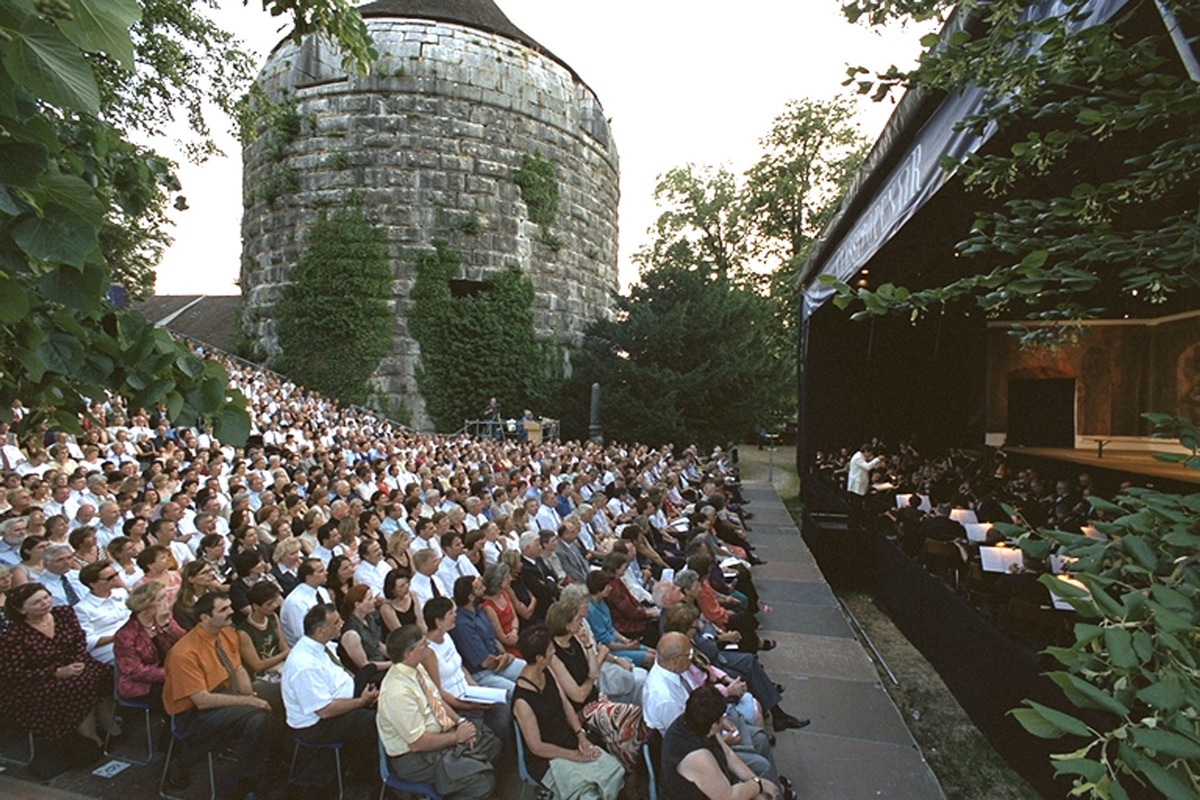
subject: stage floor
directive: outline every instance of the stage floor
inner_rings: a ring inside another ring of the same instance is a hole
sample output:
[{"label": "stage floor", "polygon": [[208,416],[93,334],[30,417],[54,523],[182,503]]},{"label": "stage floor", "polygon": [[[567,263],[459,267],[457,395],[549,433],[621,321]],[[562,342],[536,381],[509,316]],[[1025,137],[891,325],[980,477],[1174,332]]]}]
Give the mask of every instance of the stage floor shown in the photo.
[{"label": "stage floor", "polygon": [[1189,484],[1200,485],[1200,471],[1192,470],[1181,465],[1162,462],[1155,459],[1153,453],[1142,451],[1116,450],[1105,448],[1102,457],[1098,456],[1096,448],[1082,449],[1061,448],[1007,447],[1005,451],[1015,456],[1022,455],[1076,464],[1091,469],[1129,473],[1133,476],[1156,478]]}]

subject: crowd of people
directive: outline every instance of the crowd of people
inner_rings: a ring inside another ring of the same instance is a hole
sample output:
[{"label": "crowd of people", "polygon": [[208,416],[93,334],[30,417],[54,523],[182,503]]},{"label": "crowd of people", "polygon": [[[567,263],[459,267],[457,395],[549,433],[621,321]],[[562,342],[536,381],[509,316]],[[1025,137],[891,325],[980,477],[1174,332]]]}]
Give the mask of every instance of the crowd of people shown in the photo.
[{"label": "crowd of people", "polygon": [[[1096,488],[1090,474],[1083,470],[1073,477],[1044,478],[1033,468],[1011,469],[1003,449],[974,452],[954,448],[936,456],[923,455],[911,440],[890,448],[876,438],[855,450],[821,451],[814,456],[813,471],[828,488],[844,493],[852,525],[894,537],[902,550],[951,582],[975,602],[989,619],[1007,629],[1014,603],[1025,614],[1040,618],[1052,639],[1056,628],[1065,631],[1064,620],[1047,611],[1053,599],[1038,577],[1052,570],[1052,560],[1023,553],[1000,574],[984,572],[979,547],[1003,544],[1006,537],[991,526],[997,523],[1016,523],[1027,529],[1098,535],[1091,524],[1104,518],[1104,513],[1090,502]],[[980,526],[974,539],[969,535],[964,518]],[[1120,491],[1132,484],[1124,480]]]},{"label": "crowd of people", "polygon": [[527,769],[554,797],[612,798],[636,785],[643,743],[653,741],[671,797],[793,797],[771,754],[776,733],[808,724],[783,710],[781,692],[756,655],[776,645],[758,632],[762,604],[750,573],[757,557],[736,475],[724,452],[567,442],[525,442],[418,434],[316,394],[273,374],[208,353],[222,362],[246,400],[254,426],[246,448],[234,448],[201,427],[176,426],[164,409],[128,408],[115,396],[91,404],[81,435],[27,428],[20,404],[0,433],[0,706],[6,724],[32,733],[43,772],[98,759],[104,736],[123,735],[114,697],[166,712],[158,746],[176,739],[163,778],[176,789],[189,785],[193,766],[215,748],[231,745],[238,758],[220,793],[232,797],[279,795],[285,780],[319,794],[336,779],[332,755],[320,748],[285,777],[294,741],[313,746],[341,743],[343,765],[350,778],[377,784],[380,746],[396,776],[432,784],[444,798],[487,798],[495,791],[496,774],[515,757],[514,720],[523,740]]}]

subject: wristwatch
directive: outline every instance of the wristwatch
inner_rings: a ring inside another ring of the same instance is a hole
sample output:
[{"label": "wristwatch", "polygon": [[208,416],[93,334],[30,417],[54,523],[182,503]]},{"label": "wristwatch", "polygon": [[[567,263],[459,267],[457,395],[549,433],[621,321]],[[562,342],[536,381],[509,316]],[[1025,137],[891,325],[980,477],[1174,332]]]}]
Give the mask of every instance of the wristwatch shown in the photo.
[{"label": "wristwatch", "polygon": [[757,776],[754,779],[758,787],[759,793],[763,793],[763,786],[761,777]]}]

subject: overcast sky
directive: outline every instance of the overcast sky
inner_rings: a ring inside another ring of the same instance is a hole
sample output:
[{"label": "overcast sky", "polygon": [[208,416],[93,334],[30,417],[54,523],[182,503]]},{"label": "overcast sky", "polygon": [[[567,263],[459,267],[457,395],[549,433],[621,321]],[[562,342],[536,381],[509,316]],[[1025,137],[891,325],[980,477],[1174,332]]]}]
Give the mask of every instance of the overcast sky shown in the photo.
[{"label": "overcast sky", "polygon": [[[842,92],[847,62],[883,68],[892,63],[912,63],[925,28],[890,29],[885,34],[844,21],[837,0],[743,0],[739,4],[714,0],[605,0],[497,0],[499,6],[517,26],[573,67],[597,95],[610,120],[620,159],[621,184],[619,266],[623,288],[637,277],[630,258],[647,240],[646,231],[657,215],[652,197],[656,176],[687,163],[726,165],[740,173],[750,166],[757,156],[758,141],[790,98],[829,99]],[[235,294],[240,257],[241,175],[240,146],[228,135],[220,143],[228,156],[195,167],[177,156],[189,211],[174,214],[173,243],[158,271],[158,294]],[[262,60],[284,34],[257,1],[224,0],[217,21],[242,37],[246,47]],[[860,102],[862,131],[873,141],[893,109],[892,103]]]}]

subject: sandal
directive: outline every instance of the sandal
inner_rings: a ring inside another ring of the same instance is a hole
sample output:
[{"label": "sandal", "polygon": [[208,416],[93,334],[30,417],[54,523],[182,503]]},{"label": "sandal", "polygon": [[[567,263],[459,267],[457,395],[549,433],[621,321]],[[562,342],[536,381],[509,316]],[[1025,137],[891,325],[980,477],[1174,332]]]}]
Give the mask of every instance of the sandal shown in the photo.
[{"label": "sandal", "polygon": [[777,642],[775,640],[767,638],[760,639],[760,651],[768,651],[773,649],[777,646]]}]

